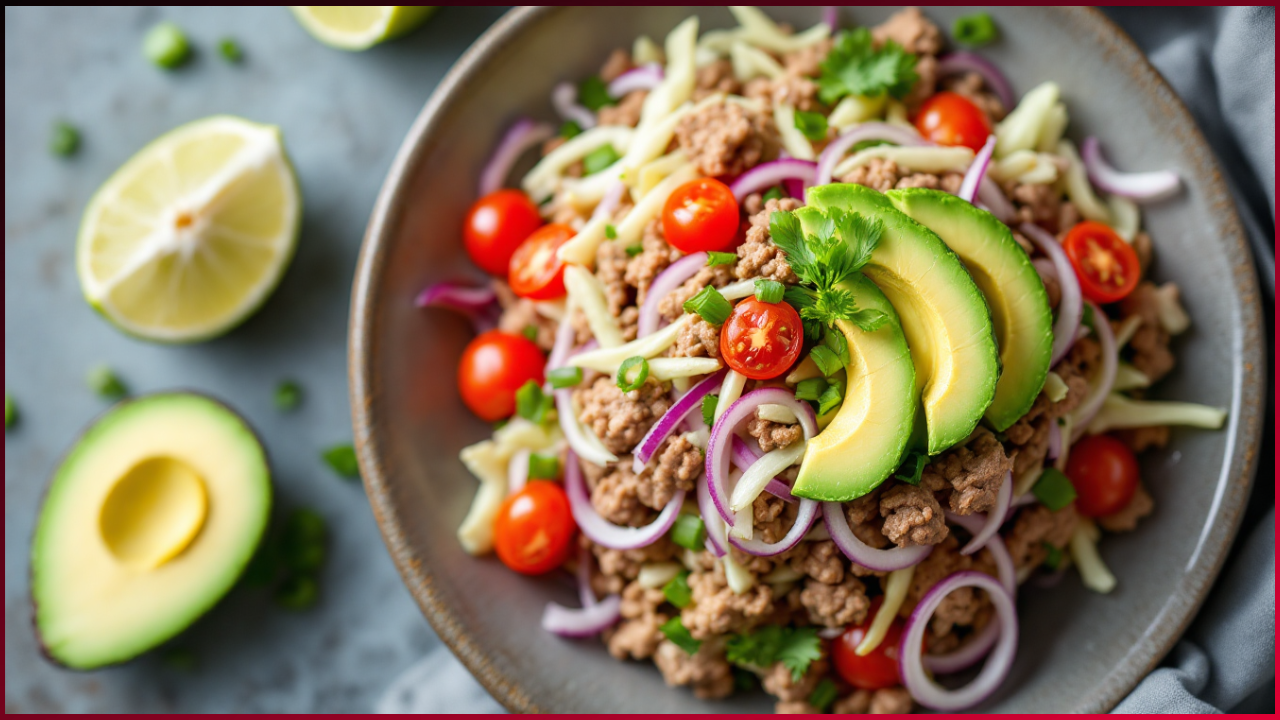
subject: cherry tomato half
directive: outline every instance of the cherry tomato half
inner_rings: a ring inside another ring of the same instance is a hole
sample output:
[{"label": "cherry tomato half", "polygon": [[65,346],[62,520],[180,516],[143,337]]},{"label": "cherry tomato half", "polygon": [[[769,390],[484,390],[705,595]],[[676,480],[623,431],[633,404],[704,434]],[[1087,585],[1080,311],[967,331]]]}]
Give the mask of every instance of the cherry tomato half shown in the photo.
[{"label": "cherry tomato half", "polygon": [[512,570],[526,575],[538,575],[554,570],[563,564],[571,551],[576,528],[565,491],[557,484],[546,481],[532,481],[518,492],[508,497],[501,506],[494,521],[494,547],[499,559]]},{"label": "cherry tomato half", "polygon": [[739,208],[731,190],[723,183],[713,178],[700,178],[688,182],[677,188],[666,201],[662,216],[664,235],[668,243],[686,254],[701,251],[724,251],[732,246],[739,226]]},{"label": "cherry tomato half", "polygon": [[971,101],[958,93],[943,90],[930,97],[921,107],[915,121],[916,128],[924,138],[941,145],[969,147],[976,152],[982,148],[991,133],[990,125],[984,113]]},{"label": "cherry tomato half", "polygon": [[1122,441],[1107,435],[1085,436],[1071,447],[1065,473],[1077,491],[1076,508],[1080,514],[1087,517],[1100,517],[1116,513],[1126,507],[1133,497],[1139,481],[1139,467],[1135,456]]},{"label": "cherry tomato half", "polygon": [[721,353],[729,367],[749,378],[761,380],[773,378],[785,372],[798,358],[803,346],[803,327],[798,313],[787,302],[772,304],[750,297],[738,303],[722,329],[720,343]]},{"label": "cherry tomato half", "polygon": [[833,643],[832,654],[837,671],[845,681],[857,688],[867,690],[876,690],[900,684],[898,660],[903,624],[900,618],[895,618],[884,638],[877,648],[865,656],[857,656],[856,649],[863,640],[882,602],[881,598],[875,598],[862,624],[848,627]]},{"label": "cherry tomato half", "polygon": [[464,351],[458,367],[458,386],[464,403],[481,419],[492,422],[509,417],[515,412],[515,392],[530,379],[542,383],[544,379],[543,371],[546,360],[541,350],[527,338],[494,330],[476,336]]},{"label": "cherry tomato half", "polygon": [[521,190],[503,189],[494,192],[478,200],[470,209],[464,221],[463,231],[465,248],[474,263],[489,273],[498,276],[506,276],[512,254],[529,235],[543,224],[536,205]]},{"label": "cherry tomato half", "polygon": [[1089,299],[1099,303],[1109,303],[1119,301],[1131,293],[1138,284],[1141,271],[1139,259],[1135,250],[1109,227],[1099,222],[1085,221],[1074,226],[1068,233],[1063,242],[1063,248],[1071,262],[1080,281],[1082,293]]},{"label": "cherry tomato half", "polygon": [[564,264],[557,254],[559,248],[576,235],[576,231],[566,224],[555,223],[543,226],[529,236],[511,257],[509,267],[509,284],[516,295],[536,300],[548,300],[563,297],[566,293],[563,277],[564,273]]}]

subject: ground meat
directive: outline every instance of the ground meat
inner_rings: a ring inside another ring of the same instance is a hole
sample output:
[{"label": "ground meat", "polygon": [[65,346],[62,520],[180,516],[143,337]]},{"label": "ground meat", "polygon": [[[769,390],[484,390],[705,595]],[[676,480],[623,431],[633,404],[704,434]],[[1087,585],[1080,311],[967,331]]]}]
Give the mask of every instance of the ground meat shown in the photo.
[{"label": "ground meat", "polygon": [[1067,395],[1060,401],[1051,405],[1048,410],[1053,417],[1063,417],[1074,411],[1089,393],[1089,379],[1101,363],[1101,344],[1091,336],[1079,340],[1073,345],[1066,355],[1054,368],[1067,386],[1068,390]]},{"label": "ground meat", "polygon": [[558,326],[556,321],[539,313],[536,304],[529,299],[516,297],[505,282],[495,280],[492,284],[502,310],[498,323],[499,329],[507,333],[523,335],[530,326],[535,329],[534,341],[541,349],[550,350],[554,344],[556,331]]},{"label": "ground meat", "polygon": [[911,545],[934,545],[942,541],[949,533],[941,507],[931,492],[921,487],[905,484],[896,484],[882,495],[880,502],[880,510],[885,519],[883,526],[884,535],[900,547]]},{"label": "ground meat", "polygon": [[633,61],[630,52],[623,48],[615,48],[606,60],[599,73],[600,79],[607,83],[611,82],[621,75],[634,67]]},{"label": "ground meat", "polygon": [[[754,529],[766,543],[777,543],[784,537],[794,524],[799,508],[797,503],[788,503],[768,493],[763,493],[753,502]],[[770,567],[761,569],[764,573],[774,568],[770,559]],[[785,556],[778,556],[777,560],[782,560]]]},{"label": "ground meat", "polygon": [[[886,486],[882,485],[870,493],[845,504],[846,517],[855,536],[865,544],[873,548],[882,549],[893,543],[882,532],[883,524],[880,508],[880,498]],[[855,575],[872,574],[860,565],[852,564],[851,569]]]},{"label": "ground meat", "polygon": [[913,700],[908,690],[903,687],[894,687],[877,690],[872,694],[869,709],[870,714],[905,714],[913,711]]},{"label": "ground meat", "polygon": [[918,188],[939,189],[954,195],[958,193],[963,181],[963,175],[955,172],[948,172],[941,175],[929,173],[913,173],[899,179],[895,185],[897,189],[910,188]]},{"label": "ground meat", "polygon": [[735,269],[736,278],[744,280],[759,277],[763,277],[794,285],[800,281],[786,261],[785,255],[772,240],[768,228],[772,213],[793,211],[802,205],[801,201],[791,198],[771,199],[762,203],[749,197],[745,203],[749,218],[749,227],[744,242],[737,248],[738,262]]},{"label": "ground meat", "polygon": [[963,515],[986,511],[995,506],[996,496],[1008,472],[1014,468],[1014,460],[1006,455],[1004,447],[992,433],[984,428],[979,428],[972,439],[965,445],[952,450],[937,458],[925,468],[921,483],[925,488],[947,490],[941,481],[945,480],[951,491],[949,501],[951,510]]},{"label": "ground meat", "polygon": [[1005,117],[1007,110],[998,97],[986,87],[982,76],[975,72],[967,72],[948,77],[941,81],[942,89],[957,93],[972,101],[986,116],[991,125]]},{"label": "ground meat", "polygon": [[812,578],[806,579],[804,588],[800,595],[801,604],[808,610],[809,619],[811,623],[832,628],[861,623],[865,618],[870,605],[863,582],[853,577],[847,577],[838,584],[827,584]]},{"label": "ground meat", "polygon": [[642,109],[649,91],[641,90],[635,90],[624,96],[616,105],[604,106],[598,112],[598,125],[613,125],[635,127],[640,119]]},{"label": "ground meat", "polygon": [[836,700],[831,707],[831,714],[864,714],[869,711],[872,696],[872,692],[867,690],[856,690],[850,694]]},{"label": "ground meat", "polygon": [[613,242],[604,242],[599,247],[596,257],[596,275],[603,285],[610,313],[615,317],[619,316],[624,308],[635,303],[634,289],[626,281],[626,269],[630,259],[621,245]]},{"label": "ground meat", "polygon": [[793,678],[792,671],[781,662],[777,662],[767,669],[761,679],[761,684],[764,690],[784,702],[805,702],[828,673],[829,663],[824,659],[819,659],[810,663],[808,668],[798,681]]},{"label": "ground meat", "polygon": [[[960,543],[954,535],[950,535],[916,566],[907,595],[900,613],[901,617],[907,617],[927,592],[936,584],[952,574],[964,570],[976,569],[996,574],[986,550],[979,554],[987,554],[986,564],[974,556],[961,555],[959,551]],[[974,623],[979,613],[989,602],[984,593],[973,588],[960,588],[947,595],[940,604],[930,621],[930,630],[934,637],[941,638],[950,634],[957,625],[968,626]]]},{"label": "ground meat", "polygon": [[757,439],[762,451],[767,453],[773,450],[786,448],[803,438],[803,432],[799,424],[782,424],[762,419],[756,416],[749,421],[747,427],[748,434]]},{"label": "ground meat", "polygon": [[1062,549],[1069,541],[1077,521],[1077,514],[1073,503],[1056,512],[1052,512],[1044,505],[1034,504],[1020,511],[1012,529],[1006,536],[1006,545],[1017,568],[1035,567],[1042,563],[1048,554],[1045,543]]},{"label": "ground meat", "polygon": [[1127,346],[1132,355],[1131,363],[1154,382],[1166,376],[1175,366],[1175,357],[1169,349],[1170,336],[1159,321],[1156,284],[1145,280],[1128,296],[1121,301],[1121,309],[1125,318],[1136,316],[1141,317],[1141,324]]},{"label": "ground meat", "polygon": [[694,316],[693,320],[681,329],[676,341],[668,353],[672,357],[704,357],[718,358],[720,354],[720,327],[711,324],[699,316]]},{"label": "ground meat", "polygon": [[935,55],[927,54],[919,55],[914,69],[918,79],[902,101],[910,114],[914,116],[922,104],[937,91],[938,61]]},{"label": "ground meat", "polygon": [[819,104],[817,99],[818,89],[817,83],[806,77],[787,74],[775,79],[761,77],[752,79],[745,84],[743,91],[744,96],[759,101],[763,107],[771,109],[778,105],[788,105],[802,111],[813,111],[819,109]]},{"label": "ground meat", "polygon": [[589,473],[587,478],[593,505],[600,514],[616,524],[633,527],[645,524],[652,519],[652,511],[661,509],[667,505],[677,490],[692,491],[694,482],[702,470],[704,459],[703,452],[682,436],[675,436],[664,441],[656,453],[657,459],[637,475],[632,469],[632,457],[624,454],[618,462],[601,471]]},{"label": "ground meat", "polygon": [[647,524],[653,517],[652,509],[643,504],[639,498],[640,478],[632,470],[629,456],[624,456],[623,461],[611,466],[594,484],[588,477],[588,484],[591,488],[592,504],[601,515],[611,522],[622,526],[637,527]]},{"label": "ground meat", "polygon": [[1139,231],[1135,235],[1131,244],[1137,255],[1138,255],[1141,272],[1145,275],[1149,268],[1153,257],[1153,245],[1150,236],[1145,232]]},{"label": "ground meat", "polygon": [[703,642],[697,652],[691,655],[669,640],[663,640],[659,645],[654,656],[654,661],[669,687],[691,686],[696,697],[703,699],[717,699],[726,697],[733,692],[734,684],[732,669],[724,656],[723,646],[714,642]]},{"label": "ground meat", "polygon": [[645,588],[637,582],[633,581],[627,585],[622,593],[621,614],[623,619],[618,625],[604,633],[606,645],[611,655],[620,660],[629,658],[644,659],[652,657],[664,636],[659,627],[670,618],[664,613],[659,613],[658,609],[666,601],[662,590]]},{"label": "ground meat", "polygon": [[662,383],[650,377],[639,389],[624,393],[619,389],[613,378],[600,377],[589,388],[580,388],[573,393],[581,411],[580,420],[594,431],[607,449],[616,454],[626,453],[633,449],[648,431],[653,423],[669,409],[672,402]]},{"label": "ground meat", "polygon": [[1143,485],[1139,483],[1131,500],[1123,509],[1114,514],[1098,518],[1097,523],[1104,529],[1111,532],[1128,532],[1136,529],[1138,520],[1151,514],[1154,508],[1153,499]]},{"label": "ground meat", "polygon": [[796,700],[794,701],[779,701],[775,703],[774,714],[813,714],[821,712],[805,700]]},{"label": "ground meat", "polygon": [[841,584],[845,575],[845,558],[832,541],[825,541],[807,542],[799,544],[799,550],[789,563],[792,568],[821,583],[832,585]]},{"label": "ground meat", "polygon": [[1014,462],[1013,469],[1015,477],[1020,477],[1032,468],[1042,463],[1047,455],[1050,424],[1054,421],[1048,412],[1052,403],[1043,393],[1038,396],[1030,410],[1004,432]]},{"label": "ground meat", "polygon": [[635,289],[635,302],[638,306],[645,301],[649,287],[657,276],[673,262],[681,257],[681,253],[669,245],[665,240],[660,219],[655,218],[646,227],[642,235],[641,252],[627,262],[622,279],[631,287]]},{"label": "ground meat", "polygon": [[1011,228],[1013,237],[1018,244],[1028,255],[1032,255],[1036,249],[1032,242],[1015,229]]},{"label": "ground meat", "polygon": [[1040,278],[1045,288],[1048,297],[1048,301],[1050,308],[1056,310],[1061,299],[1062,291],[1061,285],[1056,275],[1056,271],[1045,274],[1041,274]]},{"label": "ground meat", "polygon": [[1128,446],[1136,454],[1153,447],[1162,448],[1168,443],[1171,428],[1167,426],[1147,426],[1112,431],[1114,435]]},{"label": "ground meat", "polygon": [[718,93],[731,94],[739,94],[741,90],[741,84],[736,80],[731,61],[727,59],[720,59],[697,69],[693,98],[695,102],[699,101],[712,94]]},{"label": "ground meat", "polygon": [[908,7],[893,14],[884,22],[871,29],[874,41],[878,46],[888,40],[896,42],[909,52],[919,55],[923,54],[936,55],[942,48],[943,39],[940,30],[915,7]]},{"label": "ground meat", "polygon": [[676,137],[681,148],[702,174],[709,176],[738,175],[763,161],[776,156],[778,143],[775,130],[770,116],[750,111],[738,104],[725,102],[711,105],[685,116],[676,128]]},{"label": "ground meat", "polygon": [[719,288],[729,284],[734,280],[733,265],[716,265],[700,269],[696,275],[674,290],[661,300],[658,307],[659,313],[667,319],[673,321],[684,314],[683,304],[708,285]]},{"label": "ground meat", "polygon": [[677,490],[692,491],[695,481],[704,468],[704,455],[702,450],[691,443],[682,435],[676,435],[667,439],[658,449],[656,462],[652,462],[640,475],[641,483],[638,495],[640,501],[655,509],[665,507]]},{"label": "ground meat", "polygon": [[893,160],[878,158],[873,158],[865,165],[859,166],[840,178],[840,182],[862,185],[883,192],[894,189],[899,181],[904,177],[904,173]]},{"label": "ground meat", "polygon": [[643,564],[648,563],[671,561],[684,551],[673,543],[669,538],[665,537],[646,547],[628,550],[611,549],[592,543],[584,538],[582,542],[589,548],[596,557],[596,567],[593,572],[591,581],[592,587],[598,595],[621,594],[628,583],[636,579]]},{"label": "ground meat", "polygon": [[692,592],[693,604],[683,610],[682,621],[694,638],[703,640],[733,632],[744,632],[756,626],[773,611],[773,595],[769,585],[758,583],[741,595],[734,593],[728,586],[721,563],[716,563],[712,571],[692,573],[687,579]]}]

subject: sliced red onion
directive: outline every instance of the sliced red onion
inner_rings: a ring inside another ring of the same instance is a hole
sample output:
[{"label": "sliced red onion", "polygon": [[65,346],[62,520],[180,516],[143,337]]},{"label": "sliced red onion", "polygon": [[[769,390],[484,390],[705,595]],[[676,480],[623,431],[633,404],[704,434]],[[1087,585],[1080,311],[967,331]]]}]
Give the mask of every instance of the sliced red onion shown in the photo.
[{"label": "sliced red onion", "polygon": [[664,70],[661,64],[653,62],[632,69],[623,73],[608,84],[607,91],[612,98],[621,98],[630,93],[637,90],[652,91],[664,78]]},{"label": "sliced red onion", "polygon": [[979,184],[977,197],[981,205],[1003,222],[1008,223],[1014,219],[1016,210],[1000,188],[989,176],[984,176]]},{"label": "sliced red onion", "polygon": [[812,185],[813,180],[806,181],[799,179],[792,178],[783,180],[782,183],[783,188],[789,196],[803,203],[805,202],[805,196],[804,192],[807,187]]},{"label": "sliced red onion", "polygon": [[[557,411],[558,421],[569,447],[580,456],[588,461],[601,466],[617,460],[616,456],[608,452],[599,441],[588,438],[573,409],[572,388],[561,388],[552,391]],[[576,333],[567,315],[557,329],[556,339],[546,365],[548,371],[563,367],[570,357],[575,354],[572,346]],[[583,352],[595,346],[596,341],[591,340],[576,351]]]},{"label": "sliced red onion", "polygon": [[1046,457],[1046,461],[1051,462],[1057,460],[1062,451],[1062,436],[1061,429],[1056,419],[1050,421],[1048,433],[1048,447]]},{"label": "sliced red onion", "polygon": [[562,637],[577,638],[593,637],[616,624],[620,618],[621,597],[617,595],[610,595],[596,605],[579,609],[570,609],[553,602],[548,603],[542,617],[541,625],[544,630]]},{"label": "sliced red onion", "polygon": [[584,608],[592,607],[599,603],[591,584],[591,577],[590,568],[593,557],[589,547],[579,545],[579,559],[576,577],[581,602]]},{"label": "sliced red onion", "polygon": [[501,140],[490,159],[481,172],[479,184],[479,195],[483,197],[501,188],[521,155],[526,151],[552,137],[555,131],[551,126],[544,123],[537,123],[527,118],[521,118],[510,127]]},{"label": "sliced red onion", "polygon": [[865,122],[852,127],[834,140],[824,149],[817,161],[816,179],[813,184],[819,186],[831,183],[834,170],[847,151],[859,142],[867,140],[883,140],[903,146],[917,146],[926,144],[914,131],[903,127],[882,122]]},{"label": "sliced red onion", "polygon": [[607,218],[613,214],[621,200],[622,196],[626,189],[626,184],[619,179],[613,181],[606,190],[604,196],[597,205],[592,215],[592,219],[603,217]]},{"label": "sliced red onion", "polygon": [[1000,70],[990,61],[975,53],[964,51],[956,51],[942,56],[938,59],[937,76],[942,77],[959,73],[974,72],[982,76],[985,83],[990,90],[997,95],[1006,110],[1012,110],[1016,104],[1011,85]]},{"label": "sliced red onion", "polygon": [[[1014,601],[999,581],[986,574],[975,571],[961,571],[951,575],[933,587],[922,599],[905,624],[899,649],[899,673],[905,686],[916,701],[925,706],[942,711],[955,711],[971,707],[983,701],[1003,683],[1011,668],[1016,654],[1019,630]],[[986,591],[998,613],[999,636],[993,651],[979,674],[972,682],[957,690],[945,689],[935,683],[925,671],[922,647],[929,620],[948,593],[963,587],[973,587]]]},{"label": "sliced red onion", "polygon": [[985,178],[986,172],[992,158],[996,143],[996,137],[993,133],[978,152],[965,175],[958,193],[958,197],[971,203],[975,201],[981,181]]},{"label": "sliced red onion", "polygon": [[551,97],[553,107],[563,119],[572,121],[578,124],[580,128],[584,130],[592,128],[596,125],[596,117],[591,111],[577,102],[577,88],[572,84],[565,81],[556,85],[553,89]]},{"label": "sliced red onion", "polygon": [[[1016,569],[1005,542],[1001,536],[995,534],[987,537],[980,545],[978,549],[985,547],[990,551],[997,568],[997,572],[999,580],[1011,597],[1016,597]],[[985,526],[985,519],[981,514],[961,515],[946,510],[945,516],[948,523],[962,527],[976,538]]]},{"label": "sliced red onion", "polygon": [[1087,427],[1100,410],[1114,383],[1118,365],[1118,347],[1109,320],[1098,305],[1090,301],[1086,304],[1091,308],[1094,322],[1092,328],[1096,334],[1101,347],[1102,366],[1095,381],[1091,381],[1089,393],[1072,415],[1072,443],[1083,435]]},{"label": "sliced red onion", "polygon": [[705,378],[678,399],[664,415],[656,421],[635,449],[633,461],[633,472],[639,475],[650,461],[661,445],[672,433],[676,431],[683,421],[695,411],[700,409],[702,398],[720,385],[726,370],[722,369],[714,374]]},{"label": "sliced red onion", "polygon": [[[762,456],[758,453],[739,437],[735,435],[732,439],[731,450],[731,462],[739,469],[744,471]],[[766,486],[765,491],[789,503],[794,503],[799,500],[792,494],[791,489],[786,483],[775,477]]]},{"label": "sliced red onion", "polygon": [[726,530],[725,526],[711,498],[705,473],[695,482],[695,489],[698,508],[704,523],[706,544],[707,549],[718,557],[722,557],[728,552],[725,544]]},{"label": "sliced red onion", "polygon": [[531,455],[531,451],[525,447],[513,452],[508,465],[508,495],[514,495],[524,488],[527,482]]},{"label": "sliced red onion", "polygon": [[799,512],[793,525],[784,537],[775,543],[765,543],[762,538],[755,536],[750,540],[744,540],[732,534],[729,535],[729,543],[740,550],[754,556],[769,557],[777,555],[792,549],[809,531],[817,518],[819,506],[818,502],[807,498],[800,500]]},{"label": "sliced red onion", "polygon": [[1169,170],[1138,173],[1126,173],[1118,171],[1103,159],[1098,138],[1091,136],[1085,139],[1081,147],[1083,163],[1089,178],[1098,188],[1110,193],[1136,200],[1153,201],[1169,197],[1177,193],[1180,187],[1180,177],[1175,171]]},{"label": "sliced red onion", "polygon": [[1083,309],[1083,300],[1078,278],[1062,247],[1052,235],[1038,226],[1030,223],[1024,223],[1019,226],[1020,231],[1038,247],[1054,264],[1061,291],[1061,297],[1058,307],[1058,315],[1053,328],[1054,341],[1051,353],[1051,367],[1065,356],[1076,338],[1077,331],[1080,326]]},{"label": "sliced red onion", "polygon": [[817,163],[811,161],[789,158],[768,162],[758,165],[744,173],[734,180],[730,186],[736,200],[741,203],[751,193],[763,191],[789,180],[796,180],[809,185],[814,184]]},{"label": "sliced red onion", "polygon": [[822,14],[822,22],[826,24],[831,30],[833,34],[838,29],[838,6],[824,6]]},{"label": "sliced red onion", "polygon": [[673,525],[684,501],[685,490],[677,490],[654,522],[646,526],[636,528],[619,526],[609,522],[598,514],[591,502],[576,453],[571,449],[567,452],[565,472],[565,485],[573,517],[584,535],[598,544],[613,549],[624,550],[645,547],[659,540]]},{"label": "sliced red onion", "polygon": [[1012,519],[1018,509],[1025,506],[1034,504],[1040,502],[1032,492],[1025,492],[1024,494],[1013,499],[1010,504],[1003,522],[1007,522]]},{"label": "sliced red onion", "polygon": [[841,636],[846,631],[847,627],[839,627],[835,628],[823,628],[817,631],[817,635],[821,638],[827,640],[832,640]]},{"label": "sliced red onion", "polygon": [[856,537],[848,523],[843,504],[838,502],[823,502],[822,506],[823,516],[826,528],[836,546],[852,561],[871,570],[889,572],[916,565],[931,553],[934,545],[917,545],[884,549],[871,548]]},{"label": "sliced red onion", "polygon": [[640,309],[638,318],[637,337],[645,337],[659,329],[662,324],[662,317],[658,310],[661,300],[706,266],[707,252],[696,252],[678,259],[659,274],[649,286],[645,300]]},{"label": "sliced red onion", "polygon": [[474,287],[451,282],[441,282],[423,289],[415,299],[415,306],[419,308],[438,307],[450,309],[465,315],[471,322],[476,333],[480,334],[496,327],[499,313],[496,293],[490,287]]},{"label": "sliced red onion", "polygon": [[744,395],[734,402],[716,422],[712,430],[706,453],[706,472],[710,494],[716,509],[722,519],[732,527],[734,522],[734,515],[730,510],[728,480],[731,456],[730,447],[737,426],[752,416],[760,404],[771,403],[783,405],[792,411],[799,419],[806,441],[817,434],[816,420],[812,407],[807,403],[796,399],[793,393],[781,388],[772,387],[759,389]]},{"label": "sliced red onion", "polygon": [[983,523],[980,529],[973,533],[973,537],[960,551],[964,556],[973,554],[985,546],[990,538],[996,535],[1006,516],[1012,499],[1012,488],[1013,484],[1012,471],[1008,471],[997,493],[997,502],[995,507],[984,515],[974,514],[969,517],[982,517]]},{"label": "sliced red onion", "polygon": [[[959,648],[949,653],[924,656],[925,668],[936,674],[947,674],[961,671],[977,663],[990,652],[1000,634],[1000,624],[992,620],[971,637]],[[1016,597],[1016,568],[1002,538],[997,535],[988,539],[984,546],[990,551],[997,568],[998,578],[1011,597]],[[976,515],[962,516],[947,512],[947,521],[964,528],[974,535],[982,529],[982,519]]]}]

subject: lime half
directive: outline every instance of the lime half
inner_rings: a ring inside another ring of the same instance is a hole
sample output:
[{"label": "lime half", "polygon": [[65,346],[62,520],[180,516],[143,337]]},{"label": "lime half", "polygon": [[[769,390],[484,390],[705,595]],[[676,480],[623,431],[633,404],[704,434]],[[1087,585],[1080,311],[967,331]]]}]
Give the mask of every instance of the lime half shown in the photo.
[{"label": "lime half", "polygon": [[278,129],[230,116],[216,116],[186,124],[156,139],[123,165],[96,193],[85,211],[77,243],[77,268],[83,293],[91,305],[124,331],[149,340],[178,343],[198,341],[225,333],[259,308],[278,283],[295,251],[302,199]]},{"label": "lime half", "polygon": [[290,6],[298,20],[311,35],[330,46],[349,51],[365,50],[384,41],[399,37],[414,29],[429,17],[434,10],[435,6]]}]

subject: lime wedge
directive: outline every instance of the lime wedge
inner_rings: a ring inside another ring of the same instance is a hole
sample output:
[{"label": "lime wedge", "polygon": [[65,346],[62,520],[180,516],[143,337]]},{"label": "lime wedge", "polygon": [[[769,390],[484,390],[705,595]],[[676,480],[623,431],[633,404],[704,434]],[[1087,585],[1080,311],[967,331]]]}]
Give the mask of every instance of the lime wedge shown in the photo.
[{"label": "lime wedge", "polygon": [[186,124],[156,139],[123,165],[96,193],[84,213],[77,243],[77,269],[83,294],[93,307],[124,331],[148,340],[177,343],[199,341],[225,333],[259,308],[278,283],[294,253],[301,210],[301,195],[277,128],[229,116],[216,116]]},{"label": "lime wedge", "polygon": [[413,30],[430,16],[436,8],[432,6],[290,6],[300,24],[314,37],[335,48],[352,51],[365,50],[384,41],[399,37]]}]

